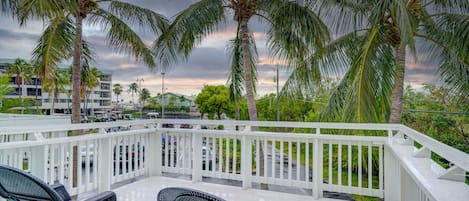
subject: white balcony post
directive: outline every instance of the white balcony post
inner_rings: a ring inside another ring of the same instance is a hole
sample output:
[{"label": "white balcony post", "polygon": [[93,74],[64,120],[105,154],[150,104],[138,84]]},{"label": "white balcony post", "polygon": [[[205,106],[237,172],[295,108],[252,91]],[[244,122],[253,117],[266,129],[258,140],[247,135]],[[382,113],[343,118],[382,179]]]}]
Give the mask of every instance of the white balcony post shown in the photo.
[{"label": "white balcony post", "polygon": [[160,176],[162,172],[162,133],[158,131],[154,132],[149,134],[149,140],[145,149],[145,167],[147,168],[149,177],[150,176]]},{"label": "white balcony post", "polygon": [[98,192],[101,192],[106,191],[111,189],[111,185],[112,173],[113,165],[112,167],[113,161],[113,152],[111,142],[111,138],[103,138],[98,141],[99,145],[98,156],[98,173],[99,177],[98,182]]},{"label": "white balcony post", "polygon": [[323,192],[322,188],[323,176],[323,147],[322,142],[318,140],[320,139],[314,139],[313,150],[313,192],[312,194],[314,199],[318,199],[323,197]]},{"label": "white balcony post", "polygon": [[388,145],[385,145],[384,148],[384,198],[388,201],[401,200],[401,189],[402,183],[400,162],[398,161],[394,155],[392,150],[391,149]]},{"label": "white balcony post", "polygon": [[241,153],[241,171],[243,179],[242,180],[242,185],[243,189],[246,189],[251,188],[252,184],[251,180],[252,174],[252,142],[250,137],[245,135],[242,136]]},{"label": "white balcony post", "polygon": [[[32,174],[37,177],[45,181],[48,181],[46,177],[47,175],[48,156],[49,152],[48,153],[49,146],[47,145],[43,145],[41,146],[37,146],[33,148],[32,147],[31,158],[31,165],[30,169]],[[17,167],[20,168],[21,170],[21,167]]]},{"label": "white balcony post", "polygon": [[[41,146],[37,146],[32,149],[31,156],[31,163],[32,167],[30,167],[31,173],[37,177],[45,181],[47,181],[47,177],[46,179],[47,173],[48,158],[49,151],[48,153],[49,146],[47,145],[43,145]],[[32,135],[33,140],[38,141],[42,141],[45,139],[42,134],[37,132]],[[21,169],[23,167],[17,167]]]},{"label": "white balcony post", "polygon": [[194,182],[198,182],[202,181],[202,137],[200,134],[196,133],[192,133],[192,158],[193,162],[192,173],[192,181]]}]

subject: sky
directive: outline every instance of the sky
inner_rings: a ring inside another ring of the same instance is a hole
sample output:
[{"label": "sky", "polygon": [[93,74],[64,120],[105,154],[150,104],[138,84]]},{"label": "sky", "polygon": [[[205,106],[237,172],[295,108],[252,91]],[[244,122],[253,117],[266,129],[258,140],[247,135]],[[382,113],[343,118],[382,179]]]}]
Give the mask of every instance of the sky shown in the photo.
[{"label": "sky", "polygon": [[[168,70],[165,75],[165,91],[187,95],[197,95],[204,85],[226,85],[229,69],[229,59],[227,47],[228,41],[235,37],[235,27],[228,16],[228,23],[218,31],[204,39],[193,51],[187,61],[168,66]],[[84,28],[84,39],[91,43],[94,51],[97,55],[95,66],[103,72],[111,73],[113,77],[113,84],[120,83],[126,90],[129,84],[138,80],[144,80],[140,82],[142,88],[147,88],[153,96],[162,91],[162,80],[161,71],[150,71],[143,63],[135,61],[131,56],[118,53],[105,44],[105,31],[85,23]],[[7,59],[21,58],[29,59],[36,43],[45,26],[41,21],[30,21],[25,27],[19,27],[17,22],[7,16],[0,15],[0,58]],[[268,52],[265,45],[266,39],[263,27],[256,19],[249,26],[253,30],[259,54],[257,91],[259,96],[276,91],[276,84],[274,80],[276,64],[275,60],[268,56]],[[430,62],[423,55],[418,62],[413,62],[413,59],[408,59],[407,68],[406,83],[418,87],[424,83],[435,82],[435,73]],[[197,0],[134,0],[133,3],[143,7],[151,9],[173,20],[177,14]],[[149,45],[154,41],[156,37],[136,28],[137,33],[140,33],[145,42]],[[280,68],[279,82],[281,87],[288,76],[290,69],[286,68]],[[127,101],[131,100],[131,94],[124,92],[120,97]]]}]

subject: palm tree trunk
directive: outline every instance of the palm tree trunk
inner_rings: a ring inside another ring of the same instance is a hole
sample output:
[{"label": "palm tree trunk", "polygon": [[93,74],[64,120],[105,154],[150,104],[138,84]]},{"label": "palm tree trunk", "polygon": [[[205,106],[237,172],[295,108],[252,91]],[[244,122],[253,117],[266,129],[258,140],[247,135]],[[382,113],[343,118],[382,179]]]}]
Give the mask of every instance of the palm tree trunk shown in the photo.
[{"label": "palm tree trunk", "polygon": [[401,123],[402,110],[403,100],[404,87],[405,65],[405,57],[406,55],[405,48],[400,49],[400,45],[395,48],[395,54],[397,62],[398,60],[398,64],[396,67],[396,73],[392,92],[391,113],[390,119],[390,123]]},{"label": "palm tree trunk", "polygon": [[[72,76],[72,123],[75,124],[80,123],[81,119],[80,120],[80,115],[81,111],[80,110],[81,106],[80,101],[80,72],[81,68],[82,40],[82,25],[83,17],[80,12],[76,17],[76,36],[75,40],[73,57]],[[79,5],[84,5],[83,0],[79,0]]]},{"label": "palm tree trunk", "polygon": [[[243,62],[244,70],[245,86],[247,102],[249,117],[250,121],[257,121],[258,119],[257,115],[257,111],[255,103],[254,92],[254,86],[252,77],[252,68],[250,51],[249,42],[249,31],[247,21],[241,21],[240,30],[242,46]],[[260,172],[259,176],[264,176],[264,153],[262,143],[260,143],[259,152],[260,156],[257,165],[259,165]],[[268,185],[261,182],[261,189],[268,190]],[[256,131],[259,129],[256,127],[251,127],[251,131]]]},{"label": "palm tree trunk", "polygon": [[[82,9],[85,5],[84,0],[78,0],[79,8],[78,12],[76,16],[76,37],[74,43],[73,61],[72,70],[72,116],[71,121],[72,119],[72,124],[77,124],[81,123],[80,108],[81,108],[80,97],[80,84],[81,86],[80,80],[81,70],[82,38],[82,26],[83,18]],[[76,187],[78,184],[77,178],[78,176],[78,146],[74,146],[73,149],[73,169],[72,167],[73,172],[72,187]],[[80,130],[75,130],[72,135],[80,135],[84,133]]]}]

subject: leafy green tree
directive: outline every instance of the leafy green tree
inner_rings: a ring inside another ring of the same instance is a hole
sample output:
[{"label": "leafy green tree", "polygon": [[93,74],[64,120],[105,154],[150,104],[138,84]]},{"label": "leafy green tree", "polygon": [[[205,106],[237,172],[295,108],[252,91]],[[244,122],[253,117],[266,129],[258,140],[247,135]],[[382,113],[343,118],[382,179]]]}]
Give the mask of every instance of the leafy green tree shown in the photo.
[{"label": "leafy green tree", "polygon": [[145,88],[143,88],[140,93],[139,95],[139,99],[142,103],[143,107],[147,101],[151,98],[151,95],[149,90]]},{"label": "leafy green tree", "polygon": [[31,80],[33,72],[32,66],[27,62],[23,59],[19,58],[15,59],[14,63],[9,63],[5,64],[8,66],[7,74],[12,75],[10,76],[15,76],[15,82],[17,86],[18,94],[19,98],[21,99],[24,94],[22,94],[23,90],[22,89],[22,85],[23,85]]},{"label": "leafy green tree", "polygon": [[2,107],[2,103],[3,97],[9,93],[10,93],[11,89],[12,89],[10,85],[10,79],[8,75],[4,74],[5,75],[0,75],[0,108]]},{"label": "leafy green tree", "polygon": [[123,88],[121,84],[117,83],[113,85],[113,91],[116,96],[116,102],[117,106],[119,102],[119,98],[118,98],[121,93],[123,92]]},{"label": "leafy green tree", "polygon": [[422,89],[416,90],[409,86],[406,87],[404,106],[403,123],[423,133],[425,133],[439,141],[454,147],[469,154],[469,98],[467,98],[463,95],[458,93],[453,93],[452,89],[444,86],[425,85]]},{"label": "leafy green tree", "polygon": [[[341,36],[329,44],[324,54],[311,55],[312,67],[311,73],[298,73],[294,75],[304,75],[297,79],[303,81],[308,77],[313,77],[323,72],[333,73],[346,72],[343,78],[333,93],[324,116],[326,120],[332,120],[362,122],[386,122],[399,123],[401,119],[406,57],[417,59],[419,47],[425,48],[426,55],[430,55],[433,60],[439,62],[439,73],[443,81],[451,85],[456,90],[467,95],[469,91],[469,70],[468,65],[469,45],[466,26],[459,25],[469,23],[468,7],[469,1],[426,1],[414,0],[406,1],[402,0],[390,1],[366,1],[353,0],[349,1],[324,1],[316,3],[317,8],[330,10],[324,16],[336,22],[332,25],[342,32]],[[343,34],[347,29],[353,32]]]},{"label": "leafy green tree", "polygon": [[254,56],[250,50],[255,47],[253,33],[248,26],[251,20],[258,19],[266,23],[268,27],[267,42],[267,46],[273,55],[280,59],[285,60],[289,66],[301,66],[304,60],[311,50],[320,49],[329,39],[329,33],[327,28],[317,15],[305,6],[297,1],[283,0],[235,0],[231,1],[221,0],[202,0],[196,2],[180,13],[172,24],[169,30],[162,35],[155,44],[157,56],[163,63],[169,63],[175,60],[177,56],[181,55],[186,59],[194,47],[205,37],[215,32],[220,25],[224,23],[229,14],[237,25],[237,38],[241,54],[243,71],[236,73],[242,73],[244,80],[244,90],[246,95],[250,120],[257,121],[257,111],[255,105],[255,88],[253,76],[253,72],[256,72],[256,65],[252,63]]},{"label": "leafy green tree", "polygon": [[83,36],[83,23],[88,20],[90,26],[101,28],[107,33],[107,42],[118,51],[128,53],[143,61],[151,68],[155,68],[154,55],[141,38],[131,28],[128,23],[134,24],[145,29],[149,29],[157,35],[168,26],[168,20],[162,16],[149,9],[140,7],[127,2],[117,1],[78,0],[74,1],[61,0],[53,1],[22,1],[2,0],[2,11],[12,14],[13,17],[18,18],[20,25],[25,25],[28,20],[32,18],[38,18],[45,22],[47,25],[33,52],[33,59],[40,67],[44,69],[44,74],[48,75],[55,66],[60,63],[71,58],[73,63],[72,78],[72,123],[80,123],[80,70],[85,64],[89,64],[93,59],[94,54],[90,49],[90,45]]},{"label": "leafy green tree", "polygon": [[205,85],[201,92],[197,95],[195,102],[199,107],[200,112],[202,115],[207,114],[210,119],[221,119],[223,114],[228,115],[232,114],[233,107],[232,103],[229,98],[229,89],[223,85],[213,86]]}]

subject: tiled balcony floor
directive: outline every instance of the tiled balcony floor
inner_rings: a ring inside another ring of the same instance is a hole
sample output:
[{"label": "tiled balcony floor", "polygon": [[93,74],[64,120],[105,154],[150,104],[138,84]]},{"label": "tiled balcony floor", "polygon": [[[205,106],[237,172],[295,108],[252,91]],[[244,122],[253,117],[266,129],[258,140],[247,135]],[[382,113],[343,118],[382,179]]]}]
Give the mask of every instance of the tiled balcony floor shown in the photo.
[{"label": "tiled balcony floor", "polygon": [[[299,195],[277,192],[253,189],[248,189],[244,190],[240,187],[200,182],[194,183],[191,181],[165,177],[150,177],[152,178],[147,178],[125,185],[113,190],[116,192],[119,201],[156,201],[158,192],[165,187],[182,187],[196,189],[216,195],[228,201],[311,201],[315,200],[311,196]],[[325,198],[320,201],[336,201],[338,200]]]}]

